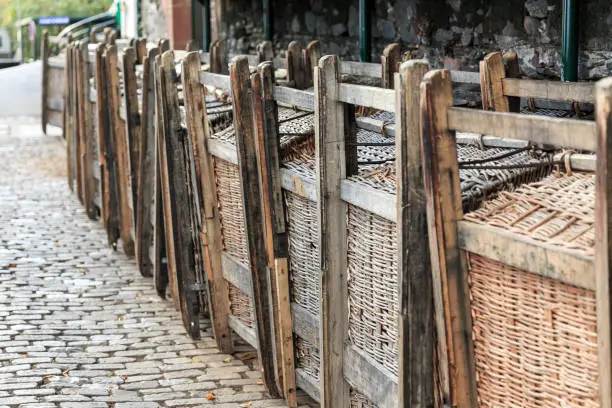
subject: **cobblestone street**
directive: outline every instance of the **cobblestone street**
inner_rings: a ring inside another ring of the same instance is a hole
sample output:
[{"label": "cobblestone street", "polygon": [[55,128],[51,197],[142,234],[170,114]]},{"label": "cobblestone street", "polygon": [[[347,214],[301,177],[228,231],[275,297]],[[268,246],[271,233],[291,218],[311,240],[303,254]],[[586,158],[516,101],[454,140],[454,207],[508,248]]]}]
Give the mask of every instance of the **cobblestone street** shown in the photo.
[{"label": "cobblestone street", "polygon": [[42,135],[38,121],[29,120],[4,121],[0,125],[0,407],[77,408],[138,408],[198,406],[233,407],[282,407],[284,402],[267,398],[258,372],[236,357],[219,353],[212,337],[204,335],[200,341],[193,341],[185,334],[180,317],[169,301],[157,298],[151,279],[141,277],[134,260],[107,247],[105,232],[99,222],[89,220],[77,198],[68,188],[65,175],[64,146],[58,137]]}]

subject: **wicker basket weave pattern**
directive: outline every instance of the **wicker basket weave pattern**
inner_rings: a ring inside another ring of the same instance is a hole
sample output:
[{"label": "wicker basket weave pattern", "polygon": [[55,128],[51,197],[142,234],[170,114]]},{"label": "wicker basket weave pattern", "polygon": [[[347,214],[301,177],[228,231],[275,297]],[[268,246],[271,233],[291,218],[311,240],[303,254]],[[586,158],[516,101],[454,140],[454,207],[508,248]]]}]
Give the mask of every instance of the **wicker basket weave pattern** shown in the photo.
[{"label": "wicker basket weave pattern", "polygon": [[[488,407],[598,407],[599,403],[596,304],[594,292],[537,275],[473,254],[468,254],[470,270],[469,275],[473,322],[473,333],[480,405]],[[587,255],[593,255],[594,235],[594,207],[595,179],[593,174],[575,173],[571,175],[553,174],[540,181],[519,187],[515,192],[502,192],[497,199],[488,202],[479,210],[464,217],[469,221],[493,226],[543,242]]]},{"label": "wicker basket weave pattern", "polygon": [[379,408],[373,402],[369,400],[366,396],[351,388],[349,397],[350,399],[350,408]]},{"label": "wicker basket weave pattern", "polygon": [[301,371],[308,376],[312,378],[315,382],[319,381],[320,359],[318,348],[316,348],[313,344],[298,336],[294,336],[294,342],[296,358],[296,369]]},{"label": "wicker basket weave pattern", "polygon": [[397,376],[398,369],[398,348],[397,339],[399,302],[398,297],[397,242],[394,223],[365,210],[349,205],[348,210],[347,236],[348,246],[347,258],[348,276],[349,341]]}]

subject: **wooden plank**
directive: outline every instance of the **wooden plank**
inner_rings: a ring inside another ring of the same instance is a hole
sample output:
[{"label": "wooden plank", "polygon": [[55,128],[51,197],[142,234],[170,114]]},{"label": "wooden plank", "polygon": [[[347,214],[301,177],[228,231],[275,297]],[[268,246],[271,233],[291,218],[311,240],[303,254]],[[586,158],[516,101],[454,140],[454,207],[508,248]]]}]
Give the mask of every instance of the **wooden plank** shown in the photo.
[{"label": "wooden plank", "polygon": [[340,195],[342,199],[348,203],[373,213],[395,223],[397,219],[396,208],[396,199],[395,195],[390,194],[351,180],[342,180],[340,187]]},{"label": "wooden plank", "polygon": [[172,225],[172,244],[175,252],[174,257],[176,275],[175,277],[181,314],[184,326],[192,339],[200,339],[200,325],[197,294],[192,288],[196,281],[195,248],[191,233],[193,226],[188,187],[190,174],[187,170],[187,152],[189,148],[186,131],[181,124],[181,115],[179,110],[178,81],[175,65],[173,52],[165,52],[162,56],[162,78],[161,85],[164,104],[164,136],[166,155],[168,190],[171,194],[163,198],[169,198],[170,218]]},{"label": "wooden plank", "polygon": [[147,56],[148,55],[147,46],[147,41],[145,38],[141,38],[136,40],[135,48],[136,52],[136,63],[140,65],[144,65],[144,60]]},{"label": "wooden plank", "polygon": [[[167,145],[166,139],[171,136],[167,133],[171,130],[167,127],[169,121],[166,94],[164,90],[164,85],[166,73],[163,64],[163,53],[157,68],[157,86],[159,110],[157,112],[159,119],[159,129],[157,143],[157,153],[159,156],[161,189],[161,202],[159,203],[162,209],[163,217],[165,247],[165,251],[167,262],[168,283],[173,303],[176,310],[180,310],[180,297],[176,256],[176,252],[174,240],[175,234],[173,230],[174,226],[172,218],[171,195],[172,195],[171,184],[171,180],[168,171],[169,161],[173,157],[168,158]],[[168,58],[174,62],[173,51],[165,51],[170,55]]]},{"label": "wooden plank", "polygon": [[77,152],[77,181],[79,197],[86,210],[91,205],[87,185],[87,146],[86,142],[87,138],[86,133],[87,127],[86,123],[85,108],[88,105],[86,95],[86,85],[87,79],[85,78],[86,70],[83,56],[86,45],[83,41],[79,41],[74,48],[75,75],[73,84],[76,95],[76,117],[78,137]]},{"label": "wooden plank", "polygon": [[503,84],[506,74],[501,52],[494,52],[487,55],[482,62],[481,67],[481,77],[482,79],[481,88],[483,108],[486,112],[492,110],[498,112],[509,112],[509,103],[508,98],[504,93]]},{"label": "wooden plank", "polygon": [[511,113],[490,112],[465,108],[450,107],[448,111],[448,124],[450,129],[467,132],[498,136],[504,138],[526,140],[536,143],[546,144],[579,150],[596,151],[595,123],[588,121]]},{"label": "wooden plank", "polygon": [[87,213],[90,219],[96,219],[98,211],[97,207],[94,202],[97,188],[97,182],[94,177],[94,163],[97,158],[95,157],[96,147],[95,131],[93,122],[94,106],[88,96],[90,85],[90,78],[93,78],[93,73],[90,65],[86,63],[86,58],[88,54],[87,44],[84,41],[81,46],[81,78],[83,114],[84,155],[83,160],[84,190],[84,200]]},{"label": "wooden plank", "polygon": [[290,87],[298,89],[305,89],[305,75],[302,54],[302,49],[298,41],[291,41],[288,46],[286,59],[287,73],[287,80]]},{"label": "wooden plank", "polygon": [[396,134],[395,129],[395,124],[386,122],[381,120],[361,116],[356,118],[356,123],[358,128],[373,131],[379,133],[384,133],[384,134],[394,138]]},{"label": "wooden plank", "polygon": [[63,58],[59,57],[50,57],[48,61],[48,67],[54,69],[52,68],[58,69],[62,71],[66,68],[66,62]]},{"label": "wooden plank", "polygon": [[480,79],[480,72],[475,72],[461,71],[451,70],[451,76],[452,82],[460,83],[475,84],[480,84],[481,80]]},{"label": "wooden plank", "polygon": [[221,251],[221,257],[223,278],[250,297],[253,297],[252,277],[248,267],[240,262],[234,257],[225,251]]},{"label": "wooden plank", "polygon": [[120,235],[124,252],[129,256],[134,256],[134,242],[132,233],[133,227],[132,198],[130,168],[129,146],[126,133],[125,124],[121,119],[119,115],[119,111],[121,106],[121,99],[117,50],[116,46],[110,46],[106,52],[106,66],[108,74],[108,78],[109,106],[113,141],[115,149],[113,158],[116,162],[116,175],[119,205],[120,223]]},{"label": "wooden plank", "polygon": [[458,225],[458,235],[460,248],[466,251],[542,276],[576,286],[592,290],[596,290],[595,275],[593,269],[593,258],[582,255],[578,252],[559,247],[548,245],[520,235],[494,227],[472,223],[467,221],[460,221]]},{"label": "wooden plank", "polygon": [[291,303],[291,308],[293,323],[293,330],[295,334],[314,345],[318,345],[320,341],[319,330],[320,321],[318,316],[314,315],[302,306],[296,303]]},{"label": "wooden plank", "polygon": [[473,353],[471,312],[467,278],[466,261],[458,246],[457,220],[462,218],[462,209],[456,146],[453,133],[449,128],[447,111],[452,107],[452,87],[449,70],[436,70],[426,74],[421,84],[421,115],[424,181],[427,204],[427,218],[434,295],[434,301],[441,298],[442,305],[436,304],[436,314],[442,309],[446,324],[444,328],[448,351],[448,362],[450,389],[450,404],[462,408],[477,408],[476,378]]},{"label": "wooden plank", "polygon": [[196,54],[189,53],[185,58],[182,65],[183,81],[187,111],[186,119],[188,133],[193,144],[194,156],[196,163],[196,169],[200,179],[200,191],[202,202],[202,215],[201,238],[205,261],[209,291],[209,302],[213,331],[219,349],[225,353],[231,353],[233,349],[232,337],[228,319],[230,315],[229,290],[227,282],[223,277],[223,270],[221,254],[222,250],[222,242],[221,229],[218,211],[214,165],[206,140],[210,135],[209,123],[206,111],[204,89],[200,82],[200,65]]},{"label": "wooden plank", "polygon": [[340,74],[345,75],[363,76],[375,78],[382,78],[382,71],[381,64],[375,63],[370,63],[354,61],[340,61]]},{"label": "wooden plank", "polygon": [[[427,213],[422,171],[420,107],[420,84],[428,69],[428,65],[421,61],[410,61],[402,65],[396,80],[396,121],[399,134],[396,138],[396,214],[398,275],[399,279],[398,286],[400,307],[398,333],[399,337],[398,407],[419,407],[426,408],[435,406],[434,379],[435,332],[434,297],[428,244]],[[442,389],[446,385],[442,374]]]},{"label": "wooden plank", "polygon": [[161,89],[161,55],[158,51],[158,55],[155,56],[154,67],[155,101],[155,176],[154,183],[155,187],[154,214],[154,278],[155,287],[156,291],[160,297],[165,298],[166,293],[169,282],[168,262],[166,252],[166,236],[162,196],[162,177],[161,173],[162,165],[162,152],[160,148],[160,140],[162,139],[163,115]]},{"label": "wooden plank", "polygon": [[230,89],[230,81],[229,76],[210,72],[200,71],[200,82],[206,86],[210,86],[224,90]]},{"label": "wooden plank", "polygon": [[[255,122],[257,126],[257,157],[263,196],[262,204],[264,213],[265,236],[268,259],[268,266],[273,272],[270,277],[275,335],[275,348],[277,360],[277,374],[282,392],[290,407],[297,407],[294,353],[292,329],[293,325],[290,304],[288,235],[285,222],[285,214],[280,172],[280,139],[278,133],[278,110],[273,95],[274,72],[271,63],[263,63],[258,68],[258,73],[252,76],[252,84],[254,95]],[[309,59],[304,62],[309,67]]]},{"label": "wooden plank", "polygon": [[318,201],[316,182],[306,179],[299,173],[287,168],[280,168],[281,180],[281,184],[283,189],[304,197],[314,202]]},{"label": "wooden plank", "polygon": [[346,84],[339,84],[339,101],[355,105],[369,107],[386,111],[393,112],[395,108],[394,101],[394,91],[392,90],[372,87],[362,85]]},{"label": "wooden plank", "polygon": [[398,70],[399,64],[401,61],[401,49],[400,45],[396,43],[391,43],[383,50],[383,54],[381,58],[382,73],[381,86],[383,88],[390,89],[394,89],[394,75]]},{"label": "wooden plank", "polygon": [[66,58],[64,74],[64,92],[63,96],[64,102],[63,119],[63,137],[66,143],[66,171],[68,186],[72,192],[74,188],[72,183],[73,171],[71,156],[71,104],[71,91],[70,93],[71,58],[70,45],[68,45],[65,52],[65,60]]},{"label": "wooden plank", "polygon": [[[503,53],[503,60],[506,78],[520,78],[521,75],[518,56],[516,52],[511,51]],[[520,97],[508,96],[508,104],[509,112],[520,113],[520,105],[521,101]],[[503,82],[505,79],[501,81]]]},{"label": "wooden plank", "polygon": [[346,227],[345,223],[347,212],[346,205],[340,195],[341,180],[347,178],[345,150],[345,106],[340,102],[339,62],[337,56],[325,56],[319,61],[319,65],[315,72],[315,96],[316,100],[315,121],[315,145],[317,185],[318,201],[321,280],[320,284],[321,290],[320,347],[321,408],[339,408],[348,407],[349,389],[343,374],[343,354],[348,324],[346,270]]},{"label": "wooden plank", "polygon": [[589,103],[595,103],[595,85],[591,82],[585,82],[581,83],[571,82],[558,82],[543,80],[533,80],[525,79],[505,78],[503,81],[503,91],[505,95],[518,97],[562,101],[571,101]]},{"label": "wooden plank", "polygon": [[49,115],[47,111],[48,83],[49,84],[48,78],[49,70],[48,63],[49,65],[49,57],[50,53],[49,48],[49,37],[48,30],[44,29],[41,42],[41,55],[42,73],[41,96],[41,122],[43,133],[46,134],[46,129],[49,119]]},{"label": "wooden plank", "polygon": [[612,247],[610,238],[612,234],[612,184],[609,179],[609,175],[612,174],[612,79],[608,78],[596,83],[596,107],[598,146],[596,181],[596,208],[595,223],[596,227],[595,248],[595,265],[597,314],[600,403],[601,408],[612,408],[612,355],[611,306],[612,294],[610,253],[612,253]]},{"label": "wooden plank", "polygon": [[346,344],[344,351],[345,360],[344,371],[344,375],[353,388],[357,389],[376,405],[378,408],[394,408],[398,407],[398,385],[395,376],[379,364],[372,360],[350,344]]},{"label": "wooden plank", "polygon": [[256,45],[257,58],[259,62],[271,61],[274,59],[274,50],[273,45],[271,41],[264,41]]},{"label": "wooden plank", "polygon": [[317,402],[320,402],[320,384],[314,381],[310,375],[304,373],[301,369],[297,369],[295,374],[296,376],[296,386],[305,392],[312,398]]},{"label": "wooden plank", "polygon": [[250,345],[258,351],[259,343],[257,333],[253,328],[249,327],[245,324],[239,319],[234,316],[230,315],[228,319],[229,326],[240,338],[244,340]]},{"label": "wooden plank", "polygon": [[314,95],[312,92],[290,88],[285,86],[273,86],[273,95],[275,100],[279,103],[287,104],[305,110],[314,111]]},{"label": "wooden plank", "polygon": [[305,83],[305,88],[313,87],[313,75],[314,69],[317,65],[318,61],[321,57],[321,46],[319,40],[312,40],[306,47],[303,51],[304,59]]},{"label": "wooden plank", "polygon": [[233,164],[238,164],[238,159],[236,149],[234,145],[227,143],[214,139],[208,139],[207,143],[208,149],[209,154]]},{"label": "wooden plank", "polygon": [[63,125],[63,116],[62,111],[50,110],[48,114],[47,124],[61,128]]},{"label": "wooden plank", "polygon": [[261,221],[263,214],[261,203],[261,193],[258,174],[256,132],[253,122],[253,105],[248,60],[243,57],[236,57],[230,65],[230,76],[232,84],[234,123],[236,138],[236,147],[238,154],[243,206],[245,218],[245,230],[248,244],[249,266],[252,275],[253,287],[253,300],[257,325],[259,362],[262,366],[262,372],[263,381],[270,395],[274,397],[280,395],[274,380],[274,354],[273,335],[270,331],[272,324],[272,315],[270,305],[267,261],[265,243],[265,233]]},{"label": "wooden plank", "polygon": [[136,247],[140,273],[144,276],[153,276],[153,266],[151,262],[150,249],[154,241],[152,219],[153,206],[155,187],[155,102],[154,62],[157,49],[150,49],[143,62],[144,69],[143,74],[141,128],[141,136],[139,150],[138,185],[138,191],[135,209],[137,214],[136,221]]},{"label": "wooden plank", "polygon": [[[132,47],[127,47],[122,54],[122,66],[124,90],[123,93],[123,103],[126,113],[126,124],[127,140],[129,151],[131,191],[133,203],[138,203],[139,199],[138,194],[138,170],[140,167],[140,147],[142,143],[142,139],[141,116],[139,112],[138,93],[138,87],[136,73],[136,68],[137,58],[136,49]],[[135,226],[139,225],[138,215],[138,211],[133,211],[133,219],[134,233],[135,237],[137,233]],[[132,207],[136,210],[137,204]],[[136,248],[137,252],[140,249]]]}]

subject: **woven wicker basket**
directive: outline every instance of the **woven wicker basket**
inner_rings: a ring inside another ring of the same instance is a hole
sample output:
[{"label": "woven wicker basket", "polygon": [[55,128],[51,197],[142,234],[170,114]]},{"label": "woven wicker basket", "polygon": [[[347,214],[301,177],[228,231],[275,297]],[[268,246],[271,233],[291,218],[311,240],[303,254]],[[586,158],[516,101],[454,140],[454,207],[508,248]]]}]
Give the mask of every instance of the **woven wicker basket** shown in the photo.
[{"label": "woven wicker basket", "polygon": [[[598,407],[599,403],[597,337],[595,292],[530,273],[474,254],[468,254],[470,290],[479,402],[484,407]],[[595,174],[574,173],[570,174],[553,174],[540,181],[523,186],[510,193],[501,193],[498,198],[485,203],[482,209],[465,216],[468,221],[497,227],[551,245],[586,255],[594,255],[594,220]]]},{"label": "woven wicker basket", "polygon": [[354,389],[350,389],[350,408],[379,408],[364,395],[360,393]]}]

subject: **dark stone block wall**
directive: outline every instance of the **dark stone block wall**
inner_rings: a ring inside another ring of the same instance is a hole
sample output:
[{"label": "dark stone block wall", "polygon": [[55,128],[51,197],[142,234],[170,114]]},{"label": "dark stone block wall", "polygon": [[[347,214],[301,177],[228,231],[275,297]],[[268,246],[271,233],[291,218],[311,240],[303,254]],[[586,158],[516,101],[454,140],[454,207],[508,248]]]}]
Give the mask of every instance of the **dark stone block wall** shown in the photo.
[{"label": "dark stone block wall", "polygon": [[[391,42],[399,42],[409,57],[426,57],[432,66],[476,71],[480,60],[491,50],[513,50],[518,53],[523,73],[532,77],[555,78],[560,77],[562,0],[371,0],[372,40],[372,60],[377,61],[384,47]],[[291,40],[299,40],[304,46],[313,39],[320,39],[324,54],[339,54],[342,58],[357,60],[359,55],[359,35],[358,0],[274,0],[275,43],[278,52],[283,51]],[[596,79],[612,74],[612,2],[608,0],[579,0],[579,36],[580,52],[579,79]],[[262,0],[212,0],[222,6],[223,22],[220,27],[228,41],[229,50],[233,52],[253,52],[257,43],[263,40]]]}]

